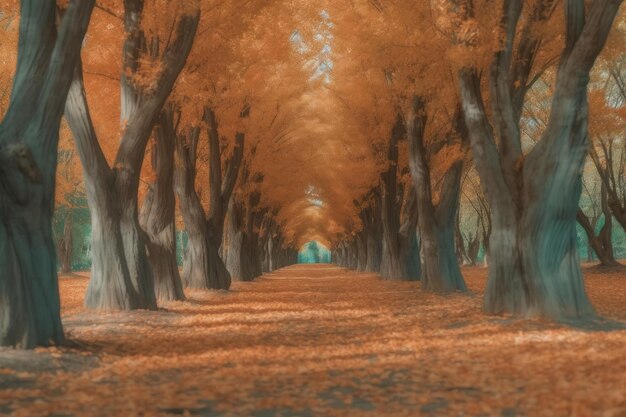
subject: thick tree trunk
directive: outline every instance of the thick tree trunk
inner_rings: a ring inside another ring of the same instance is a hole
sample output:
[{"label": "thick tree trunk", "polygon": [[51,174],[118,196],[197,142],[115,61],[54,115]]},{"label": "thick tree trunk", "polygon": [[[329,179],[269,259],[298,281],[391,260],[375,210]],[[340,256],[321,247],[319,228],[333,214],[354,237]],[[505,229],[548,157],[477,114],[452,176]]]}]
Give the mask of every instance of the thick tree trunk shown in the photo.
[{"label": "thick tree trunk", "polygon": [[226,266],[233,280],[238,281],[242,281],[241,255],[241,251],[243,243],[242,218],[243,214],[243,209],[240,204],[231,199],[228,209],[226,223],[226,229],[228,245],[227,249]]},{"label": "thick tree trunk", "polygon": [[244,208],[243,204],[238,201],[232,201],[229,207],[228,214],[229,246],[227,264],[228,269],[235,280],[246,281],[251,281],[263,274],[262,259],[259,252],[259,235],[255,230],[260,226],[259,213],[255,213],[254,209],[259,202],[260,196],[258,193],[252,193],[248,199],[247,207]]},{"label": "thick tree trunk", "polygon": [[[383,279],[400,280],[415,280],[419,277],[409,275],[407,268],[408,262],[410,234],[415,230],[416,216],[414,204],[414,191],[411,186],[409,191],[405,191],[402,201],[402,207],[398,207],[397,199],[398,191],[397,177],[398,143],[404,134],[405,130],[402,118],[399,114],[391,132],[388,152],[389,168],[382,176],[381,180],[382,230],[382,251],[380,269],[380,274]],[[400,224],[401,216],[401,211],[405,213],[403,225]]]},{"label": "thick tree trunk", "polygon": [[[422,275],[421,274],[422,290],[444,293],[467,290],[460,270],[455,248],[455,235],[461,185],[462,168],[463,164],[461,160],[454,163],[445,175],[440,193],[439,202],[435,205],[432,198],[431,177],[427,151],[424,142],[425,125],[427,118],[424,102],[416,96],[407,118],[407,134],[409,142],[409,160],[413,183],[416,189],[419,230],[420,236]],[[461,128],[460,113],[455,118],[455,130],[462,138],[465,132]],[[453,145],[455,135],[450,133],[447,140]]]},{"label": "thick tree trunk", "polygon": [[61,320],[55,245],[52,231],[58,140],[58,134],[65,100],[71,81],[71,74],[80,53],[80,48],[94,5],[94,0],[71,1],[57,28],[55,20],[57,9],[56,1],[21,0],[17,64],[9,106],[0,126],[0,345],[24,348],[61,343],[64,339]]},{"label": "thick tree trunk", "polygon": [[[219,250],[222,243],[224,224],[228,205],[238,177],[243,157],[245,136],[241,133],[236,134],[236,145],[227,166],[224,178],[222,178],[222,165],[219,143],[219,133],[216,115],[211,108],[206,107],[204,118],[209,130],[210,184],[210,204],[207,222],[209,228],[207,245],[208,249],[209,263],[208,278],[211,288],[222,289],[228,289],[231,284],[231,276],[219,254]],[[240,114],[241,118],[247,118],[249,114],[249,108],[245,107]]]},{"label": "thick tree trunk", "polygon": [[125,1],[125,13],[124,18],[126,37],[122,50],[123,69],[121,75],[121,119],[125,127],[113,167],[110,167],[99,144],[90,115],[83,83],[81,65],[76,66],[74,78],[66,106],[66,117],[74,135],[83,167],[88,201],[92,219],[92,273],[85,300],[87,307],[102,309],[115,309],[156,308],[153,277],[146,250],[146,238],[139,224],[137,195],[139,186],[139,177],[147,143],[156,119],[170,93],[191,49],[199,20],[199,11],[180,17],[176,24],[174,40],[167,45],[160,57],[154,56],[162,65],[155,91],[145,92],[129,75],[137,70],[139,57],[144,53],[153,53],[144,49],[148,43],[140,24],[143,11],[143,2],[138,0]]},{"label": "thick tree trunk", "polygon": [[380,190],[377,186],[372,192],[372,200],[370,205],[361,215],[364,228],[364,241],[366,253],[366,260],[365,271],[377,273],[381,270],[382,241],[381,202],[381,197]]},{"label": "thick tree trunk", "polygon": [[175,166],[174,175],[175,192],[178,197],[180,209],[187,233],[187,248],[184,254],[183,271],[183,282],[187,287],[201,289],[210,289],[209,274],[209,267],[208,226],[204,210],[195,189],[197,146],[200,133],[199,128],[191,128],[186,133],[185,137],[180,137],[176,142],[176,152],[178,156],[178,162]]},{"label": "thick tree trunk", "polygon": [[256,267],[255,264],[256,260],[254,258],[254,251],[253,249],[254,245],[249,235],[244,234],[240,251],[240,263],[241,277],[240,277],[242,281],[252,281],[257,275],[255,271]]},{"label": "thick tree trunk", "polygon": [[[188,136],[188,143],[185,147],[180,140],[176,151],[181,155],[182,164],[180,168],[179,179],[177,187],[186,227],[190,237],[190,244],[185,258],[184,275],[184,283],[193,288],[216,289],[229,290],[232,280],[231,275],[219,254],[224,231],[224,224],[228,205],[238,177],[243,156],[244,136],[241,132],[236,134],[236,145],[227,166],[225,174],[222,178],[222,164],[219,146],[219,133],[216,115],[210,107],[205,107],[203,119],[208,127],[210,168],[209,176],[210,188],[210,203],[208,216],[206,215],[195,190],[195,186],[198,130]],[[239,115],[243,118],[247,118],[250,110],[246,107]]]},{"label": "thick tree trunk", "polygon": [[218,239],[217,234],[210,234],[207,244],[208,249],[209,275],[210,288],[226,290],[230,288],[232,280],[230,275],[222,259],[219,255],[219,249],[221,245],[221,234]]},{"label": "thick tree trunk", "polygon": [[490,245],[492,263],[485,295],[485,309],[490,313],[537,314],[565,321],[595,318],[595,313],[585,293],[576,240],[576,217],[581,189],[581,174],[587,150],[587,104],[586,89],[590,71],[605,42],[621,1],[602,0],[594,1],[585,17],[585,3],[581,0],[567,0],[565,9],[567,36],[556,83],[549,122],[542,138],[528,155],[522,156],[519,128],[508,115],[517,111],[510,97],[511,86],[519,87],[507,74],[517,22],[514,13],[504,15],[503,22],[507,38],[502,51],[496,52],[497,78],[492,71],[492,102],[500,140],[498,149],[485,111],[480,89],[480,80],[476,69],[464,69],[460,75],[462,101],[477,168],[492,210],[493,222]]},{"label": "thick tree trunk", "polygon": [[176,257],[175,200],[173,183],[174,167],[174,154],[176,137],[174,115],[174,108],[169,104],[162,111],[159,124],[155,130],[155,145],[152,151],[152,166],[156,176],[156,181],[151,185],[142,207],[140,222],[146,234],[148,254],[154,277],[154,290],[158,301],[167,301],[184,300],[184,294]]},{"label": "thick tree trunk", "polygon": [[84,179],[92,226],[92,266],[90,279],[84,304],[90,308],[110,310],[119,309],[156,308],[151,269],[145,251],[145,241],[139,225],[137,213],[137,196],[131,192],[122,192],[122,187],[132,181],[127,172],[120,172],[119,176],[109,168],[105,158],[99,146],[89,112],[83,83],[81,66],[77,65],[66,104],[65,116],[73,133],[83,166]]}]

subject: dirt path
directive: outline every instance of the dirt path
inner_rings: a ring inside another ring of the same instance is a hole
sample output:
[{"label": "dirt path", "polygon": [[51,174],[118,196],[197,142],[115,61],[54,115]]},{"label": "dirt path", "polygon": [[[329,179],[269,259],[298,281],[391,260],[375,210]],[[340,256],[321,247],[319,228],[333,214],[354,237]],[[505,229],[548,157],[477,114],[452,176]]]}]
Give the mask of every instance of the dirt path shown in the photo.
[{"label": "dirt path", "polygon": [[[384,282],[373,275],[359,274],[328,266],[296,266],[264,276],[255,283],[236,283],[232,292],[188,293],[189,301],[169,304],[160,311],[98,314],[81,308],[86,276],[61,279],[65,329],[79,347],[21,352],[0,348],[0,414],[35,416],[110,416],[161,415],[239,416],[523,416],[626,416],[626,331],[595,332],[567,329],[537,320],[515,321],[481,314],[480,280],[469,270],[468,281],[476,294],[442,297],[421,293],[418,283]],[[626,285],[617,279],[614,291],[601,290],[613,295]]]}]

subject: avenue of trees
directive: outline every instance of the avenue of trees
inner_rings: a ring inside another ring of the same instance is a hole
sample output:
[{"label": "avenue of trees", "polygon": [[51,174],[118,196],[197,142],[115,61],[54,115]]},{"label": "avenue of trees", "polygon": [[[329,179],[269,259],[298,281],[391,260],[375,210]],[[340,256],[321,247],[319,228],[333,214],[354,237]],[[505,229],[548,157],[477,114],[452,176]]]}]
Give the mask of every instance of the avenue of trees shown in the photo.
[{"label": "avenue of trees", "polygon": [[[389,0],[239,2],[235,0],[0,0],[0,270],[0,346],[30,347],[63,343],[57,273],[71,271],[73,209],[82,204],[90,210],[91,270],[85,305],[96,310],[156,309],[161,302],[185,299],[184,288],[227,291],[235,280],[246,281],[298,261],[298,250],[306,247],[315,261],[322,259],[319,247],[330,248],[334,264],[381,275],[382,279],[420,281],[421,289],[442,294],[467,291],[460,266],[484,262],[489,269],[484,312],[526,317],[537,315],[564,322],[598,319],[585,293],[576,233],[583,231],[589,257],[608,267],[619,267],[613,244],[615,228],[626,230],[626,18],[620,0],[439,0],[412,2]],[[53,215],[63,219],[63,228],[53,233]],[[181,270],[176,254],[183,253]]]}]

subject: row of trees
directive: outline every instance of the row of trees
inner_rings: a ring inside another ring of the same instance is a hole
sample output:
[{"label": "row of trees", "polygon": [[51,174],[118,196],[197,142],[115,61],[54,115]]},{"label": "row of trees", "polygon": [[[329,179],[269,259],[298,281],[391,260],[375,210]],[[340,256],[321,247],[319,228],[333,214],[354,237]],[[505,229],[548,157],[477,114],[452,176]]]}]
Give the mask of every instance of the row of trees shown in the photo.
[{"label": "row of trees", "polygon": [[[246,20],[269,12],[261,5],[249,5],[248,10],[233,2],[210,14],[213,3],[127,0],[94,2],[72,1],[68,3],[22,1],[19,16],[19,40],[11,99],[3,121],[0,137],[2,160],[2,257],[0,345],[27,347],[63,342],[52,226],[59,133],[63,116],[75,142],[73,146],[82,166],[83,185],[90,212],[92,268],[85,303],[87,307],[97,309],[155,309],[158,302],[184,299],[183,286],[204,289],[229,289],[232,271],[237,279],[247,280],[295,261],[297,253],[286,244],[273,214],[259,205],[261,174],[250,165],[257,144],[246,136],[246,122],[263,91],[245,92],[264,74],[236,74],[260,56],[253,47],[249,56],[232,55],[241,43],[248,43]],[[176,262],[176,195],[188,239],[182,280]],[[244,22],[234,27],[219,20],[236,9]],[[227,214],[230,222],[228,248],[221,246]],[[234,193],[239,176],[241,184],[257,183],[257,187],[242,187]],[[206,57],[214,54],[228,60],[207,62]],[[217,112],[230,123],[222,130]],[[207,40],[199,36],[209,28],[214,32]],[[228,119],[234,105],[241,108],[233,119]],[[227,41],[214,41],[228,30]],[[18,9],[10,2],[2,10]],[[86,33],[92,11],[95,17]],[[222,259],[228,259],[230,273]]]},{"label": "row of trees", "polygon": [[[488,1],[443,1],[410,7],[397,3],[378,3],[378,12],[393,23],[376,35],[384,42],[359,55],[386,64],[379,69],[380,84],[369,90],[375,96],[388,87],[388,141],[388,168],[382,173],[378,184],[356,205],[362,208],[362,222],[341,237],[333,252],[341,265],[378,272],[386,279],[422,279],[422,288],[439,292],[465,291],[457,251],[462,253],[457,223],[464,174],[472,165],[480,182],[479,197],[471,196],[480,220],[479,229],[489,253],[489,274],[484,306],[487,313],[525,315],[539,314],[559,320],[590,319],[595,313],[585,294],[576,242],[576,219],[586,226],[578,206],[583,186],[582,175],[588,150],[602,180],[605,227],[597,238],[592,225],[586,228],[601,259],[607,255],[611,215],[619,219],[623,190],[617,178],[623,175],[614,158],[621,158],[621,150],[610,154],[621,139],[610,138],[590,146],[588,89],[593,67],[609,36],[621,1],[596,1],[588,5],[582,1],[570,0],[562,3],[549,0],[528,2],[509,0],[496,8]],[[621,76],[610,76],[617,88],[603,87],[594,105],[618,110],[624,100],[609,97],[621,84]],[[608,55],[600,64],[602,77],[614,72],[616,55]],[[532,113],[533,105],[547,109],[541,125]],[[531,100],[540,81],[545,95],[540,103]],[[414,247],[418,241],[422,270],[417,274]],[[398,147],[405,140],[407,161],[403,163]],[[615,124],[615,110],[602,113]],[[425,25],[404,25],[403,18]],[[429,51],[448,51],[445,58]],[[364,73],[363,77],[371,86],[371,74]],[[419,58],[406,55],[419,50]],[[623,60],[623,42],[618,49]]]},{"label": "row of trees", "polygon": [[[478,231],[467,246],[461,244],[459,206],[468,192],[479,214],[480,236],[488,245],[490,269],[484,307],[489,313],[540,314],[560,320],[591,318],[595,315],[586,297],[576,247],[575,231],[589,134],[605,137],[610,122],[588,130],[588,87],[606,92],[596,101],[618,110],[625,96],[607,97],[624,86],[617,60],[624,44],[613,45],[609,34],[621,0],[597,0],[587,6],[583,0],[505,0],[501,6],[487,0],[445,0],[408,4],[404,1],[294,2],[183,1],[154,0],[46,1],[21,0],[15,39],[15,70],[0,74],[14,86],[0,130],[2,221],[0,232],[0,345],[30,347],[63,341],[52,229],[53,210],[75,192],[85,194],[92,222],[92,270],[85,302],[92,309],[155,309],[158,302],[183,299],[183,287],[228,290],[233,278],[247,280],[297,260],[296,248],[312,240],[332,248],[338,264],[375,272],[388,279],[421,279],[423,289],[442,293],[465,290],[458,257],[476,257]],[[606,195],[606,205],[620,223],[625,211],[622,184],[611,158],[622,158],[612,141],[592,152]],[[589,83],[594,63],[608,41],[607,73],[615,72],[610,88]],[[176,262],[176,229],[185,229],[187,240],[182,277]],[[84,180],[76,182],[75,171],[56,168],[79,158]],[[0,10],[17,10],[16,0],[1,0]],[[55,199],[55,177],[60,185]]]}]

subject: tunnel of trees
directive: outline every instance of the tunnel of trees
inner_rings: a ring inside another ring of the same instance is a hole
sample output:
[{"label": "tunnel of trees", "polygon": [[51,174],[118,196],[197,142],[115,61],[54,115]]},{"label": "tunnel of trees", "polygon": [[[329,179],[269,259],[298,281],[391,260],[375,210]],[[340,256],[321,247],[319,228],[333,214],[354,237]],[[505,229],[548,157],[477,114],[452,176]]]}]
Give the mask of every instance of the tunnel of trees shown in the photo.
[{"label": "tunnel of trees", "polygon": [[489,268],[484,313],[543,317],[564,322],[593,321],[598,317],[585,292],[580,259],[615,268],[626,254],[626,47],[626,15],[619,0],[507,0],[495,3],[485,0],[309,2],[236,2],[141,0],[1,0],[0,128],[0,345],[27,348],[64,342],[57,274],[91,268],[85,306],[97,310],[157,309],[160,303],[185,299],[185,290],[228,290],[233,282],[250,280],[294,263],[332,263],[358,271],[377,273],[384,280],[420,281],[421,290],[438,294],[467,293],[462,266],[480,264]]}]

